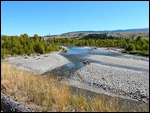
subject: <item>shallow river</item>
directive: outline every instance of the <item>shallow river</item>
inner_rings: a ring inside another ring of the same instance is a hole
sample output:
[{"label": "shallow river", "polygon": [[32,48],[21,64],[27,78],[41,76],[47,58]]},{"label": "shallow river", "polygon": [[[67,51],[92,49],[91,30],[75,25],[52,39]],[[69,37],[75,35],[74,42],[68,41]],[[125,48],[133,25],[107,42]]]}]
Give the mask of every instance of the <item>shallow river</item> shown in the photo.
[{"label": "shallow river", "polygon": [[69,63],[65,65],[60,67],[53,70],[52,71],[55,75],[62,76],[69,76],[75,72],[77,70],[85,65],[81,62],[86,59],[87,60],[88,60],[92,63],[96,63],[98,64],[112,66],[120,68],[124,68],[138,71],[142,71],[149,72],[149,69],[145,69],[136,67],[126,66],[116,64],[112,64],[104,62],[102,62],[91,59],[88,58],[89,55],[102,55],[116,57],[130,59],[134,59],[148,62],[149,64],[149,57],[146,57],[134,55],[130,55],[128,54],[115,51],[114,52],[110,51],[104,51],[93,49],[81,47],[69,46],[67,47],[68,51],[65,53],[59,53],[71,61],[69,62],[71,63]]}]

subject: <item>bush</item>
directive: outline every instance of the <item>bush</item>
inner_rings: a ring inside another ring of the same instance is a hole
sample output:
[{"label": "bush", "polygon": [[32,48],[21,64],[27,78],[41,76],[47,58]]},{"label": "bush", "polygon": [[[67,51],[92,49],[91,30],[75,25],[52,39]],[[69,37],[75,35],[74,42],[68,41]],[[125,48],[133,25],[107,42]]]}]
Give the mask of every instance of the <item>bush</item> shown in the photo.
[{"label": "bush", "polygon": [[13,47],[12,50],[13,54],[18,54],[18,48],[17,47]]},{"label": "bush", "polygon": [[136,39],[136,41],[138,41],[142,40],[142,37],[140,36],[139,35]]},{"label": "bush", "polygon": [[1,59],[4,59],[6,54],[7,54],[7,50],[5,49],[1,49]]},{"label": "bush", "polygon": [[21,55],[25,54],[24,50],[23,49],[19,49],[18,54]]},{"label": "bush", "polygon": [[44,45],[43,45],[40,43],[38,43],[35,47],[35,49],[34,47],[35,52],[42,54],[46,53],[45,52],[45,50]]},{"label": "bush", "polygon": [[129,44],[125,50],[128,51],[134,51],[135,49],[135,45],[133,44]]}]

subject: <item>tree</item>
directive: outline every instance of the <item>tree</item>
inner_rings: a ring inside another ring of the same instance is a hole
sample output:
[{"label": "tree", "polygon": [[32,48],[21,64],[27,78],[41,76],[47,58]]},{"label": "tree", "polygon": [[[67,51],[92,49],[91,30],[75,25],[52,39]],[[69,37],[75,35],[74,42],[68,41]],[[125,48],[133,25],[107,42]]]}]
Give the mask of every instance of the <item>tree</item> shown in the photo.
[{"label": "tree", "polygon": [[1,49],[1,58],[4,59],[6,54],[7,54],[7,49]]},{"label": "tree", "polygon": [[28,38],[28,34],[24,33],[25,34],[21,35],[24,39],[27,39]]},{"label": "tree", "polygon": [[45,48],[43,44],[39,43],[34,47],[35,52],[42,54],[45,53]]},{"label": "tree", "polygon": [[139,36],[135,39],[138,41],[142,40],[142,38],[143,37]]},{"label": "tree", "polygon": [[132,44],[129,44],[127,48],[124,50],[131,51],[135,50],[135,45],[131,43]]},{"label": "tree", "polygon": [[23,47],[23,49],[25,53],[25,54],[29,54],[29,49],[27,45],[25,44]]},{"label": "tree", "polygon": [[29,48],[28,54],[31,54],[35,52],[34,49],[33,44],[29,43],[28,46],[28,50]]},{"label": "tree", "polygon": [[6,41],[10,38],[8,36],[4,36],[3,35],[2,40]]},{"label": "tree", "polygon": [[127,48],[128,46],[129,45],[125,42],[123,45],[123,48]]},{"label": "tree", "polygon": [[21,55],[25,54],[24,49],[22,48],[18,50],[18,54]]},{"label": "tree", "polygon": [[33,38],[36,43],[38,43],[40,40],[39,36],[36,34],[35,33]]},{"label": "tree", "polygon": [[14,54],[18,54],[18,48],[17,47],[13,47],[12,50],[13,55]]},{"label": "tree", "polygon": [[40,39],[39,38],[38,34],[34,34],[34,38],[36,39]]}]

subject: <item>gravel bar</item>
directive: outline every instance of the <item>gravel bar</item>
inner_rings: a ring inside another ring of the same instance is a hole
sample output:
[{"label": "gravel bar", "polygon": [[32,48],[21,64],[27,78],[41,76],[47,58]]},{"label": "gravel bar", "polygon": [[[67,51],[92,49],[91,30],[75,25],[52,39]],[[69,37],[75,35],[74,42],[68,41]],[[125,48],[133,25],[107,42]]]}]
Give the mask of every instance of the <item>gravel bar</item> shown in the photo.
[{"label": "gravel bar", "polygon": [[92,63],[91,64],[81,68],[75,72],[69,80],[68,80],[70,85],[71,84],[75,86],[80,86],[80,88],[84,88],[88,87],[89,89],[90,90],[101,93],[104,91],[107,93],[112,94],[116,94],[114,95],[121,96],[127,98],[138,100],[143,100],[141,101],[149,102],[149,73],[146,73],[138,71],[126,69],[119,68],[111,66],[108,66]]},{"label": "gravel bar", "polygon": [[7,58],[3,61],[6,61],[10,63],[10,64],[14,64],[19,67],[21,68],[25,68],[25,69],[34,71],[40,74],[44,73],[51,70],[66,64],[69,63],[69,60],[68,60],[64,57],[59,54],[59,52],[51,52],[53,53],[45,54],[35,54],[28,56],[19,56]]}]

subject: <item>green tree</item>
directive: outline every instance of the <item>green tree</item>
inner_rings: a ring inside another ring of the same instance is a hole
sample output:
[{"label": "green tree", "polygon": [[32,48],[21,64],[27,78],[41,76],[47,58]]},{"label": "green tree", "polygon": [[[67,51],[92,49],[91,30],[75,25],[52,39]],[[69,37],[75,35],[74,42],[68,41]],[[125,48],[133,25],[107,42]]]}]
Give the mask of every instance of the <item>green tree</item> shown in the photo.
[{"label": "green tree", "polygon": [[18,54],[18,50],[19,51],[17,47],[13,47],[12,50],[13,55],[14,54]]},{"label": "green tree", "polygon": [[39,39],[39,35],[38,34],[34,34],[34,39]]},{"label": "green tree", "polygon": [[37,53],[44,54],[45,52],[45,50],[44,45],[43,45],[40,43],[38,43],[35,47],[34,49]]},{"label": "green tree", "polygon": [[1,47],[1,58],[4,59],[6,54],[8,53],[7,49],[2,49]]},{"label": "green tree", "polygon": [[130,43],[126,49],[127,51],[131,51],[135,50],[135,45],[131,43],[131,45]]},{"label": "green tree", "polygon": [[2,39],[4,41],[6,41],[10,38],[7,36],[3,36]]},{"label": "green tree", "polygon": [[25,54],[24,50],[25,49],[21,48],[18,50],[18,54],[21,55]]},{"label": "green tree", "polygon": [[136,39],[136,41],[138,41],[142,40],[142,37],[140,36],[139,35]]},{"label": "green tree", "polygon": [[28,46],[29,52],[28,50],[28,54],[32,54],[36,51],[34,51],[34,46],[30,43]]},{"label": "green tree", "polygon": [[25,44],[23,47],[25,54],[29,54],[29,50],[27,45]]},{"label": "green tree", "polygon": [[41,40],[40,39],[39,36],[36,34],[35,33],[33,38],[36,44],[37,43]]},{"label": "green tree", "polygon": [[23,38],[27,39],[28,38],[28,34],[25,33],[21,36],[23,36]]}]

